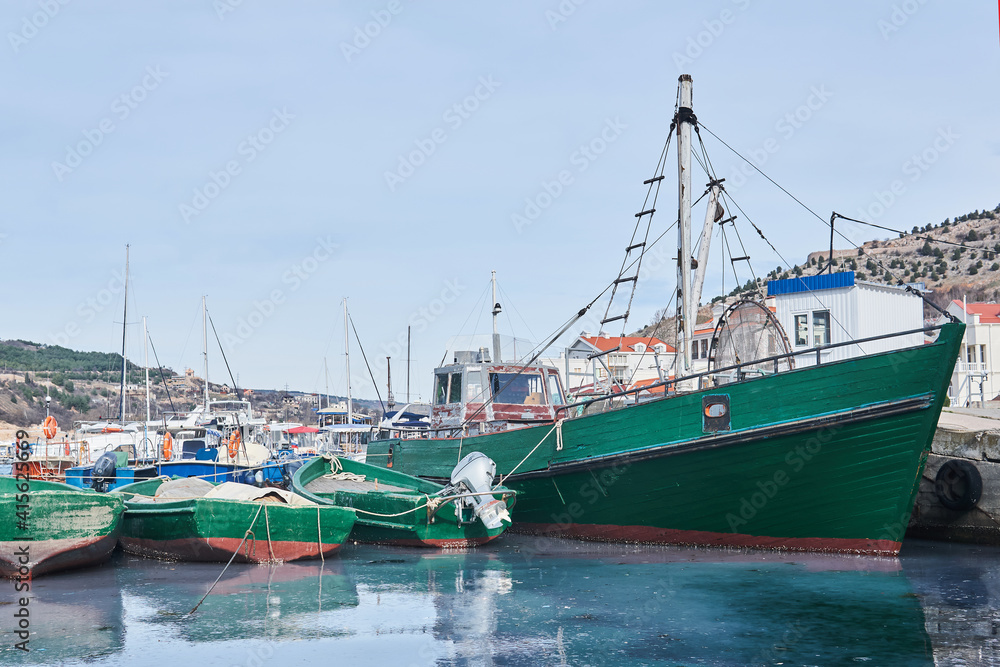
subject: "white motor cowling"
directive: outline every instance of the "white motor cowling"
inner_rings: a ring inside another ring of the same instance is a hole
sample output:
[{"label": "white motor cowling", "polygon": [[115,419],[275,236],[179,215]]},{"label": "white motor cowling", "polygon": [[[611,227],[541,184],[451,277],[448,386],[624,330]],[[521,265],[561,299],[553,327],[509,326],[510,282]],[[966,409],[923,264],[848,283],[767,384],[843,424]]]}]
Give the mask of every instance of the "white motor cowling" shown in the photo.
[{"label": "white motor cowling", "polygon": [[496,465],[494,461],[481,452],[472,452],[462,459],[453,470],[450,477],[450,486],[461,493],[481,494],[458,499],[455,504],[458,510],[464,505],[472,508],[488,529],[501,528],[503,521],[512,522],[505,501],[496,499],[491,493],[496,470]]}]

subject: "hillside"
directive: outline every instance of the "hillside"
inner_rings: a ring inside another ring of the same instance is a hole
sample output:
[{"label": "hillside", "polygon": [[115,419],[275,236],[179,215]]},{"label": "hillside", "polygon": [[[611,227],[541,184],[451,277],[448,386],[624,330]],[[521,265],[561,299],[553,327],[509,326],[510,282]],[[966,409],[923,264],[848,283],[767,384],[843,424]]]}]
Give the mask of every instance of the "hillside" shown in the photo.
[{"label": "hillside", "polygon": [[[943,309],[954,299],[967,298],[971,301],[995,302],[1000,300],[1000,204],[995,209],[970,212],[942,222],[917,226],[895,238],[877,239],[863,243],[860,248],[841,249],[834,246],[834,271],[853,270],[857,279],[886,284],[924,283],[928,300]],[[767,280],[817,274],[825,267],[829,249],[811,252],[802,264],[787,268],[777,267],[758,279],[756,286],[752,280],[726,294],[712,298],[711,303],[730,303],[757,290],[763,291]],[[655,330],[663,340],[672,340],[675,329],[672,317],[659,310],[649,324],[630,335],[648,336]],[[699,312],[698,323],[708,320],[705,306]]]}]

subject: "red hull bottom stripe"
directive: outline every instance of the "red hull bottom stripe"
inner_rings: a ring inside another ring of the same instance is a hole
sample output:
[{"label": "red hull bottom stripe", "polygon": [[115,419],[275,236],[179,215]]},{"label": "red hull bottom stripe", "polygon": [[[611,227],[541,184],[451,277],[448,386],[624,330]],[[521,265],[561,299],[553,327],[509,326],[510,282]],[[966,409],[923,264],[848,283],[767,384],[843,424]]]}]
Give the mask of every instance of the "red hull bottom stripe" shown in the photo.
[{"label": "red hull bottom stripe", "polygon": [[35,577],[54,572],[100,564],[109,558],[118,541],[117,533],[105,536],[80,539],[64,539],[22,542],[0,542],[0,576],[8,578],[19,577],[22,564],[18,561],[17,550],[27,546],[31,562],[25,565],[30,568],[31,576]]},{"label": "red hull bottom stripe", "polygon": [[547,524],[515,522],[511,530],[521,533],[546,535],[552,537],[565,537],[614,542],[627,542],[726,547],[845,553],[887,556],[898,555],[902,543],[890,540],[816,537],[806,538],[774,537],[704,531],[668,529],[645,526],[623,526],[592,524]]},{"label": "red hull bottom stripe", "polygon": [[[290,561],[320,558],[317,542],[287,541],[272,541],[269,546],[267,540],[246,541],[240,549],[241,538],[189,538],[169,540],[159,540],[121,537],[120,541],[124,549],[129,553],[142,556],[174,560],[216,562],[227,562],[239,548],[235,561],[247,563],[264,563],[278,561]],[[333,554],[340,548],[341,544],[323,544],[323,557]]]}]

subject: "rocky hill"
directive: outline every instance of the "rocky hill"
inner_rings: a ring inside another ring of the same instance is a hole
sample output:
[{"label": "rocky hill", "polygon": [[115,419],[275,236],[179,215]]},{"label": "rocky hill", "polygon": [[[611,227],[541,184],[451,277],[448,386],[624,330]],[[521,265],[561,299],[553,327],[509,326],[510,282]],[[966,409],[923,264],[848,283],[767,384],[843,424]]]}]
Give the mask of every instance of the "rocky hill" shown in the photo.
[{"label": "rocky hill", "polygon": [[[924,283],[928,300],[945,309],[952,299],[967,298],[971,301],[1000,302],[1000,204],[994,210],[977,210],[940,222],[916,226],[895,238],[875,239],[864,243],[858,248],[841,249],[835,246],[833,262],[835,271],[853,270],[859,280],[895,285],[901,283]],[[765,290],[767,280],[813,275],[826,268],[829,249],[811,252],[802,264],[786,268],[777,267],[755,281],[751,280],[727,294],[714,297],[710,302],[728,304],[746,295]],[[674,340],[675,330],[672,314],[660,310],[648,325],[630,335],[647,336],[654,333],[666,341]],[[699,313],[698,322],[707,321],[711,313],[703,306]]]}]

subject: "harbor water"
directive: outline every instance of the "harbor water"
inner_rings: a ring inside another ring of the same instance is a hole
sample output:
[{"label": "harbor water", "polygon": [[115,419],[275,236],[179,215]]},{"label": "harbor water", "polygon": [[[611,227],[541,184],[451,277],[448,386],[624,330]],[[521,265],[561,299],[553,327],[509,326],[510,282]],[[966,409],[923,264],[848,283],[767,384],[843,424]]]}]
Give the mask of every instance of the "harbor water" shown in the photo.
[{"label": "harbor water", "polygon": [[325,562],[230,566],[197,610],[189,614],[223,570],[224,564],[160,562],[119,554],[103,567],[52,575],[31,581],[29,653],[17,649],[15,609],[20,608],[14,582],[0,580],[0,629],[5,640],[0,650],[1,665],[239,665],[256,667],[306,664],[455,665],[981,665],[1000,664],[1000,548],[907,540],[900,558],[604,544],[508,534],[488,546],[473,550],[441,551],[350,545]]}]

